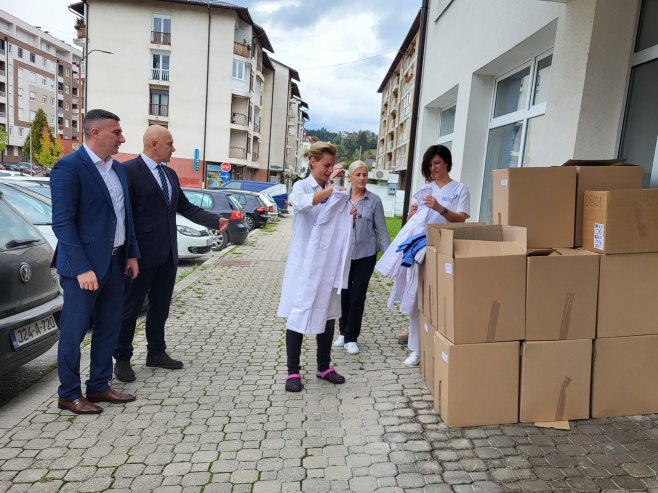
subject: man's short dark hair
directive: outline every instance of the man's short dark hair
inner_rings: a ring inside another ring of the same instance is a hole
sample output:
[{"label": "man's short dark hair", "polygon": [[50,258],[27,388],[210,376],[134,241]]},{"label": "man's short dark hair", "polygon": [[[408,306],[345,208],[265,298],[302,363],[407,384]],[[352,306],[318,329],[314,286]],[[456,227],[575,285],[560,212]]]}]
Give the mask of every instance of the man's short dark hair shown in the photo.
[{"label": "man's short dark hair", "polygon": [[84,135],[87,137],[91,135],[91,129],[95,127],[101,120],[111,119],[119,122],[120,118],[115,114],[106,110],[100,109],[92,109],[86,113],[84,118],[83,127]]}]

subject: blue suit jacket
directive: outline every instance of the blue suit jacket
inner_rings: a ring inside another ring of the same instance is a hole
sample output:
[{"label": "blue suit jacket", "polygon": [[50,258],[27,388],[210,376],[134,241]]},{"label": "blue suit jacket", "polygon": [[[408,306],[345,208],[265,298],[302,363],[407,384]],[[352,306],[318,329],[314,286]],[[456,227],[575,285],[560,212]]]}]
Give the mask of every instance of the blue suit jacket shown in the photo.
[{"label": "blue suit jacket", "polygon": [[[82,146],[80,149],[59,160],[52,169],[50,181],[53,206],[53,223],[52,228],[58,240],[53,262],[59,275],[74,278],[87,271],[93,270],[100,281],[105,275],[110,263],[117,220],[108,189],[100,173]],[[129,258],[140,258],[139,250],[135,235],[130,200],[125,173],[120,164],[114,160],[113,167],[122,185],[124,198],[126,239],[123,262]]]}]

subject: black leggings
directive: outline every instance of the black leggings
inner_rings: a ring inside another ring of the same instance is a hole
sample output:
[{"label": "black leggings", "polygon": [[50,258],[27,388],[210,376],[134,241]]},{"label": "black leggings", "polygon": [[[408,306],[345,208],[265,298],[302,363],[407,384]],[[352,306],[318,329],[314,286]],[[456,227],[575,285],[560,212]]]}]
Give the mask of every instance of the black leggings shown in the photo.
[{"label": "black leggings", "polygon": [[[324,333],[316,334],[317,348],[317,367],[318,371],[322,372],[329,369],[331,360],[331,350],[334,332],[335,320],[328,320],[326,324]],[[301,368],[300,361],[301,349],[304,335],[294,331],[286,330],[286,341],[287,359],[288,375],[299,373]]]},{"label": "black leggings", "polygon": [[341,290],[341,295],[342,315],[339,321],[339,328],[340,334],[344,336],[344,343],[356,342],[360,334],[368,286],[371,277],[376,263],[376,254],[368,257],[352,260],[349,275],[347,289]]}]

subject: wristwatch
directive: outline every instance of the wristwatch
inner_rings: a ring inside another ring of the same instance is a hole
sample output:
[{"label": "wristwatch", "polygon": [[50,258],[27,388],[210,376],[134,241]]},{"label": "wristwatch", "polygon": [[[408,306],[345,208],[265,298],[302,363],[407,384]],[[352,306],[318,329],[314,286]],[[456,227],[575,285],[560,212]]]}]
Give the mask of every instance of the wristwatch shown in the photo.
[{"label": "wristwatch", "polygon": [[445,206],[442,212],[439,213],[443,216],[444,216],[449,212],[447,208]]}]

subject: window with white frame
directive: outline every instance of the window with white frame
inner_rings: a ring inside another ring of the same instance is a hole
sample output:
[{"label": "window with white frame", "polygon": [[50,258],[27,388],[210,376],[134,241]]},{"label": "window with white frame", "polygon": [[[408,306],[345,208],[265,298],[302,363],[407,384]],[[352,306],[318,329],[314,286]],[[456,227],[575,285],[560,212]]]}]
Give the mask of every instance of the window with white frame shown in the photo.
[{"label": "window with white frame", "polygon": [[439,129],[437,143],[446,146],[451,150],[454,131],[454,126],[456,110],[456,105],[452,105],[452,106],[442,109],[440,113],[439,125]]},{"label": "window with white frame", "polygon": [[34,119],[36,115],[36,112],[34,111],[30,111],[29,114],[29,120],[31,123]]},{"label": "window with white frame", "polygon": [[17,53],[18,58],[23,58],[23,48],[19,47],[18,46]]},{"label": "window with white frame", "polygon": [[23,127],[19,127],[18,130],[19,137],[23,137],[24,133],[24,129]]},{"label": "window with white frame", "polygon": [[66,67],[65,70],[65,75],[66,77],[70,77],[71,73],[70,68]]},{"label": "window with white frame", "polygon": [[151,79],[154,80],[165,81],[169,81],[170,55],[166,53],[152,52],[151,57]]},{"label": "window with white frame", "polygon": [[490,120],[481,199],[479,220],[483,222],[492,222],[492,170],[524,166],[531,166],[538,163],[534,153],[535,145],[543,136],[544,115],[546,108],[546,97],[551,79],[552,52],[545,52],[512,71],[496,78]]},{"label": "window with white frame", "polygon": [[69,102],[65,102],[65,107],[66,111],[69,111],[70,109],[70,104]]},{"label": "window with white frame", "polygon": [[52,98],[50,100],[50,106],[53,107],[55,106],[55,100],[56,99]]},{"label": "window with white frame", "polygon": [[47,104],[47,96],[42,96],[42,104],[45,104],[43,105]]},{"label": "window with white frame", "polygon": [[32,91],[29,92],[29,97],[30,101],[35,101],[36,99],[36,93]]},{"label": "window with white frame", "polygon": [[36,54],[34,53],[30,53],[30,62],[32,63],[36,63]]},{"label": "window with white frame", "polygon": [[169,16],[158,14],[153,14],[152,21],[152,25],[151,42],[156,44],[167,45],[171,45],[171,17]]},{"label": "window with white frame", "polygon": [[49,120],[51,125],[55,125],[55,117],[51,115]]},{"label": "window with white frame", "polygon": [[243,81],[246,81],[247,74],[246,67],[246,63],[242,61],[234,59],[232,69],[232,78]]}]

